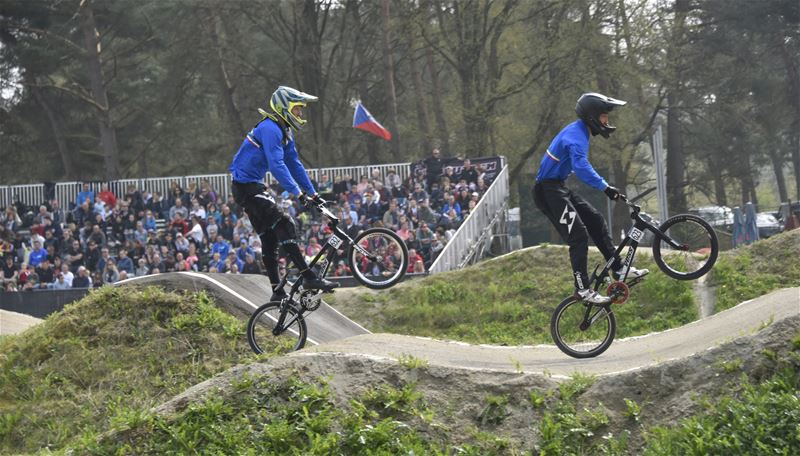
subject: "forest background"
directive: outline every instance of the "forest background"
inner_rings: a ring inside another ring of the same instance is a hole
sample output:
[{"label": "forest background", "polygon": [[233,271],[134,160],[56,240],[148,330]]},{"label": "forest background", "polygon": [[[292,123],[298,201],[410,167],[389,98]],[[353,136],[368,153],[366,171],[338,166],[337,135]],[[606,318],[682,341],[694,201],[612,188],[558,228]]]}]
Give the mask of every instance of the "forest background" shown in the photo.
[{"label": "forest background", "polygon": [[[739,205],[749,201],[774,208],[782,201],[800,199],[800,3],[796,0],[294,0],[0,0],[0,181],[4,184],[223,173],[246,132],[260,119],[257,111],[278,84],[289,85],[321,97],[308,111],[310,122],[296,140],[308,167],[406,162],[423,158],[436,146],[447,156],[507,156],[513,186],[529,187],[538,162],[555,133],[574,118],[574,104],[581,92],[598,91],[630,102],[611,117],[619,129],[609,140],[593,139],[591,161],[615,185],[634,195],[656,185],[649,143],[656,127],[663,126],[668,200],[672,214],[701,204]],[[395,135],[389,143],[352,128],[353,102],[357,98]]]}]

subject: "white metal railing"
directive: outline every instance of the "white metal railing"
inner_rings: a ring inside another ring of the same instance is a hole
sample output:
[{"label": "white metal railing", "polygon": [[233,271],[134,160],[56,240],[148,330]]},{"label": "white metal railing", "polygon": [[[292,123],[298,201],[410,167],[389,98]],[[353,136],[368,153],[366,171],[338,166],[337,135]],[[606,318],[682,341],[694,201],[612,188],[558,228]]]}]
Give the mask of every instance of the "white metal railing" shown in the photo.
[{"label": "white metal railing", "polygon": [[[219,198],[226,200],[230,192],[231,176],[226,174],[217,174],[145,178],[122,179],[113,181],[92,181],[86,182],[97,195],[103,183],[108,183],[110,190],[119,198],[123,198],[130,184],[140,191],[147,190],[153,193],[158,192],[166,197],[170,192],[170,188],[174,182],[186,190],[191,182],[195,182],[199,187],[202,180],[208,180],[212,188],[216,191]],[[381,180],[385,180],[389,170],[394,170],[401,179],[405,180],[411,174],[411,163],[397,163],[393,164],[350,166],[322,168],[308,170],[315,181],[319,182],[324,174],[328,174],[329,180],[333,183],[345,176],[349,176],[357,182],[362,175],[371,177],[374,170],[379,171]],[[0,186],[0,205],[3,209],[18,200],[27,206],[35,206],[45,202],[45,184],[24,184],[26,185]],[[78,194],[82,189],[83,182],[60,182],[55,184],[55,196],[62,208],[67,209],[74,203]],[[267,173],[265,181],[269,186],[276,182],[271,173]]]},{"label": "white metal railing", "polygon": [[509,176],[508,167],[505,165],[492,184],[473,210],[465,220],[428,270],[432,274],[460,268],[478,242],[487,235],[486,231],[491,229],[494,220],[505,213],[506,205],[509,195]]}]

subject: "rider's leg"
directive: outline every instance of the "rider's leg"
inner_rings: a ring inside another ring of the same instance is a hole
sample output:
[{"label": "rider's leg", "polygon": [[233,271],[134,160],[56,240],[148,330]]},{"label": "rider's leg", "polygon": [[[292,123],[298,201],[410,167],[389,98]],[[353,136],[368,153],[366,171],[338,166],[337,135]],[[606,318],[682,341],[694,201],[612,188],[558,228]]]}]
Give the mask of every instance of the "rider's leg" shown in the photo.
[{"label": "rider's leg", "polygon": [[304,286],[307,288],[330,290],[339,286],[339,283],[333,282],[323,279],[318,278],[314,272],[309,268],[304,256],[296,242],[296,227],[291,217],[285,214],[281,214],[280,218],[275,222],[272,228],[278,241],[286,252],[289,258],[299,270],[304,279]]},{"label": "rider's leg", "polygon": [[581,219],[586,225],[589,235],[606,260],[614,258],[611,269],[618,278],[627,275],[628,279],[641,277],[650,272],[646,269],[638,269],[631,266],[628,268],[623,267],[620,257],[614,255],[615,249],[605,219],[591,204],[587,202],[579,195],[573,194],[572,201]]},{"label": "rider's leg", "polygon": [[571,200],[581,219],[585,224],[587,231],[593,242],[598,248],[606,260],[614,257],[614,261],[611,266],[612,270],[618,270],[621,266],[620,258],[614,255],[615,249],[608,227],[604,218],[594,207],[579,195],[572,193]]},{"label": "rider's leg", "polygon": [[562,185],[537,183],[534,187],[534,201],[537,206],[548,218],[555,227],[559,234],[569,246],[570,259],[576,291],[581,297],[594,303],[603,303],[610,302],[609,298],[601,296],[590,288],[587,266],[588,244],[588,236],[586,228],[573,205],[571,199],[572,192]]},{"label": "rider's leg", "polygon": [[286,292],[282,289],[277,288],[280,281],[278,257],[278,249],[279,245],[274,233],[272,230],[268,230],[259,236],[262,243],[262,260],[273,291],[271,301],[281,300],[286,296]]}]

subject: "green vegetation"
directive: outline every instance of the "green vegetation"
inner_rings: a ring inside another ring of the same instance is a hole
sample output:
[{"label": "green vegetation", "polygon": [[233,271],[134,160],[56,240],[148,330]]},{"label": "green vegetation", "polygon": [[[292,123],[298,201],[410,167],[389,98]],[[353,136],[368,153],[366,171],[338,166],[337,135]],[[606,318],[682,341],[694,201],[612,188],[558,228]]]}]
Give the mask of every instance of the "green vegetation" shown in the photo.
[{"label": "green vegetation", "polygon": [[[562,247],[544,246],[478,264],[465,269],[436,275],[405,283],[379,293],[361,290],[326,298],[330,303],[374,332],[387,332],[462,340],[467,342],[517,345],[522,344],[551,343],[549,328],[551,314],[560,301],[574,292],[569,267],[568,251]],[[697,318],[690,282],[674,280],[659,272],[649,256],[637,255],[637,266],[649,268],[652,272],[646,280],[634,287],[627,302],[616,307],[619,337],[638,335],[683,325]],[[590,253],[590,265],[600,264],[600,254]]]},{"label": "green vegetation", "polygon": [[800,434],[796,425],[800,420],[800,397],[796,394],[800,386],[800,377],[795,366],[784,370],[770,379],[760,384],[754,384],[743,377],[741,392],[723,397],[718,401],[707,403],[705,412],[684,420],[675,427],[655,427],[646,437],[646,455],[771,454],[785,455],[794,454],[800,446]]},{"label": "green vegetation", "polygon": [[74,438],[93,435],[104,430],[104,426],[133,427],[147,419],[145,411],[196,384],[250,357],[242,323],[217,308],[206,294],[185,294],[167,293],[156,288],[137,289],[125,288],[101,288],[21,335],[3,338],[0,342],[0,453],[31,452],[42,448],[59,449]]},{"label": "green vegetation", "polygon": [[409,383],[398,389],[386,386],[369,390],[359,397],[350,400],[346,407],[337,406],[334,395],[323,381],[307,383],[289,378],[283,383],[266,378],[257,379],[248,387],[240,390],[231,398],[213,398],[203,403],[192,405],[171,421],[157,416],[149,416],[133,425],[122,423],[114,429],[119,433],[98,442],[93,439],[84,439],[76,445],[75,452],[81,454],[157,455],[168,454],[262,454],[301,455],[351,454],[368,455],[401,454],[437,455],[448,454],[500,454],[506,444],[500,440],[489,438],[479,439],[478,445],[455,446],[447,444],[448,434],[434,423],[432,414],[413,385]]},{"label": "green vegetation", "polygon": [[710,274],[710,284],[717,287],[716,311],[720,311],[734,306],[742,302],[765,294],[780,288],[800,286],[800,230],[793,230],[722,254]]}]

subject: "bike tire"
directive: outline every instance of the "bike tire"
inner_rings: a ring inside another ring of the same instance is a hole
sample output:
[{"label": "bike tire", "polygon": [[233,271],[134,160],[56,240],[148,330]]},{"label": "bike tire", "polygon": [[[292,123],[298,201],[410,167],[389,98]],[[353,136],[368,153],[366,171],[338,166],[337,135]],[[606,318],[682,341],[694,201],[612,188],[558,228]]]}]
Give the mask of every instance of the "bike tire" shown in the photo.
[{"label": "bike tire", "polygon": [[[578,358],[590,358],[598,356],[609,348],[615,336],[616,328],[616,319],[609,306],[590,305],[598,310],[595,315],[601,315],[589,328],[595,327],[591,336],[576,326],[583,320],[587,303],[574,296],[570,296],[562,301],[553,312],[551,319],[551,336],[560,350],[571,357]],[[573,342],[573,338],[579,339],[582,333],[587,334],[582,339],[593,339],[583,341],[577,340]],[[598,313],[605,312],[604,316]],[[601,325],[606,324],[605,328]]]},{"label": "bike tire", "polygon": [[[656,237],[652,247],[654,261],[663,272],[670,277],[680,280],[690,280],[699,278],[711,270],[718,257],[719,251],[719,243],[715,232],[709,223],[700,217],[692,214],[682,214],[670,218],[660,225],[659,230],[667,234],[678,243],[686,245],[689,250],[671,250],[670,246]],[[674,252],[664,255],[662,248]]]},{"label": "bike tire", "polygon": [[268,350],[278,353],[298,350],[304,347],[307,339],[307,327],[304,319],[293,306],[289,305],[285,321],[290,322],[289,327],[276,337],[272,332],[279,317],[281,302],[273,301],[260,306],[251,316],[247,325],[247,336],[251,349],[258,355]]},{"label": "bike tire", "polygon": [[[409,259],[408,249],[402,239],[394,231],[384,228],[370,228],[360,233],[354,240],[354,244],[349,247],[348,258],[352,273],[358,282],[371,289],[386,289],[400,282],[407,271]],[[380,265],[373,262],[363,262],[364,256],[354,245],[360,245],[371,253],[381,257]],[[382,260],[386,257],[385,252],[380,249],[393,251],[398,260],[399,264],[391,263],[394,267],[386,267]],[[379,276],[370,272],[376,266],[380,271]],[[372,249],[378,249],[374,253]]]}]

